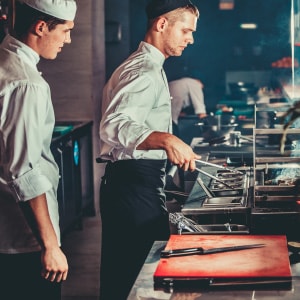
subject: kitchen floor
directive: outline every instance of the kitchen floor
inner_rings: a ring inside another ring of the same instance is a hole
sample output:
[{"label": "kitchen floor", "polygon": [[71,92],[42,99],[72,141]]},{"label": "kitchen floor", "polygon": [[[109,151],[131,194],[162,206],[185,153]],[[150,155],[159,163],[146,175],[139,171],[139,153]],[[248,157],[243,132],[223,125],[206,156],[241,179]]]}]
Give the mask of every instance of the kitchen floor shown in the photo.
[{"label": "kitchen floor", "polygon": [[[69,267],[69,272],[67,280],[63,283],[62,292],[62,300],[99,300],[99,289],[100,285],[99,281],[100,273],[100,263],[101,229],[101,220],[99,215],[89,217],[84,217],[82,221],[82,229],[72,229],[64,235],[62,239],[62,248],[68,259]],[[172,200],[167,202],[167,207],[170,212],[178,212],[180,205],[177,201]],[[175,233],[176,229],[172,224],[171,228],[171,232]]]},{"label": "kitchen floor", "polygon": [[75,229],[67,233],[62,240],[62,247],[68,259],[69,265],[69,273],[68,278],[64,283],[62,289],[62,300],[99,300],[99,285],[100,252],[101,232],[101,221],[99,216],[93,217],[85,217],[83,220],[82,229]]}]

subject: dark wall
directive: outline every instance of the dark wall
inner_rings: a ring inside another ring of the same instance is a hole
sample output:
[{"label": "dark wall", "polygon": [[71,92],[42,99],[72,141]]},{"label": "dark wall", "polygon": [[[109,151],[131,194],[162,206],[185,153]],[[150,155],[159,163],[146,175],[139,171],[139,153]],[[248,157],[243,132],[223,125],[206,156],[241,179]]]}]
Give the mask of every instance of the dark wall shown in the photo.
[{"label": "dark wall", "polygon": [[[219,0],[193,0],[192,2],[200,9],[200,18],[198,22],[197,30],[194,34],[195,43],[187,47],[181,57],[169,57],[165,63],[165,69],[169,80],[181,77],[187,74],[193,69],[197,69],[201,74],[205,88],[205,92],[209,109],[213,110],[215,105],[225,92],[225,72],[229,70],[270,70],[272,62],[286,56],[291,56],[290,42],[290,1],[286,0],[235,0],[235,10],[225,11],[219,10]],[[146,16],[144,10],[147,0],[130,0],[130,52],[135,50],[139,42],[143,39],[146,27]],[[242,22],[254,22],[258,24],[257,30],[242,30],[238,25]]]},{"label": "dark wall", "polygon": [[[200,72],[205,87],[204,91],[208,110],[214,110],[216,103],[221,99],[225,92],[225,77],[226,71],[233,70],[243,71],[270,70],[272,62],[286,56],[291,56],[290,43],[290,0],[235,0],[235,9],[230,11],[219,11],[219,0],[191,0],[201,11],[197,30],[194,34],[195,43],[184,50],[182,57],[171,57],[167,59],[164,66],[169,80],[175,79],[187,75],[193,68]],[[115,67],[121,63],[127,56],[137,48],[139,43],[144,37],[146,29],[146,20],[145,7],[148,0],[124,0],[120,6],[118,0],[106,0],[106,17],[121,22],[124,35],[120,43],[106,45],[107,78]],[[243,30],[238,26],[242,22],[254,22],[258,24],[257,30]]]}]

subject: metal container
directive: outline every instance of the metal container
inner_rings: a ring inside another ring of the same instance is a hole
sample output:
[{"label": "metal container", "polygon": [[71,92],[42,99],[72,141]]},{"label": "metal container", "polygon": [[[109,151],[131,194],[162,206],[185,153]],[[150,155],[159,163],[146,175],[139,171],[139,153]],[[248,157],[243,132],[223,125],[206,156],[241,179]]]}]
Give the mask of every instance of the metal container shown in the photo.
[{"label": "metal container", "polygon": [[214,116],[206,116],[208,117],[202,119],[201,122],[195,124],[195,126],[199,127],[200,129],[200,134],[204,139],[204,140],[208,142],[213,139],[226,136],[231,132],[235,130],[235,129],[238,125],[235,121],[235,116],[231,115],[218,115]]}]

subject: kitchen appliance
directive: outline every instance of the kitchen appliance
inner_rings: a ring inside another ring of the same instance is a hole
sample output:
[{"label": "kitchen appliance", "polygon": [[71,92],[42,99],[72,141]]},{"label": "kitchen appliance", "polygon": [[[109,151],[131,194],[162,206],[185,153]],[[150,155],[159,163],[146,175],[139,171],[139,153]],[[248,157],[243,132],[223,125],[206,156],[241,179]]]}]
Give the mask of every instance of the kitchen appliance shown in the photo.
[{"label": "kitchen appliance", "polygon": [[230,98],[232,99],[236,99],[247,100],[248,97],[254,97],[256,96],[259,89],[254,83],[250,82],[244,82],[240,81],[238,82],[233,82],[229,83],[230,94]]},{"label": "kitchen appliance", "polygon": [[[274,124],[274,126],[256,126],[261,123],[256,120],[253,135],[254,142],[253,147],[253,167],[254,171],[253,200],[253,207],[251,213],[252,233],[259,233],[286,234],[289,239],[300,240],[300,233],[298,229],[300,225],[300,132],[300,128],[289,128],[286,132],[286,141],[284,147],[280,145],[283,132],[283,124]],[[270,107],[255,107],[255,113],[256,119],[261,115],[269,113],[274,108]],[[266,147],[257,147],[258,144],[262,144]]]},{"label": "kitchen appliance", "polygon": [[[300,200],[300,128],[290,128],[286,131],[288,143],[283,147],[280,146],[281,140],[280,138],[283,134],[283,125],[277,125],[279,126],[266,128],[254,128],[253,133],[254,146],[253,150],[254,158],[254,206],[263,206],[267,203],[271,203],[275,206],[280,203],[288,207],[299,200]],[[256,112],[266,111],[266,108],[261,109],[257,108]],[[276,140],[272,137],[276,136],[277,144],[269,142]],[[267,145],[263,148],[256,145],[260,144]]]},{"label": "kitchen appliance", "polygon": [[[193,221],[195,225],[188,228],[196,228],[195,232],[201,232],[206,234],[217,233],[238,234],[249,233],[249,215],[251,204],[249,193],[249,189],[251,185],[251,169],[246,167],[236,168],[232,171],[207,165],[203,165],[200,169],[205,171],[199,173],[192,190],[189,195],[181,210],[182,214],[189,220]],[[182,232],[187,232],[183,227]],[[208,177],[206,173],[211,175]]]},{"label": "kitchen appliance", "polygon": [[[258,234],[286,234],[289,240],[300,240],[300,128],[294,126],[286,130],[287,136],[284,148],[280,145],[283,128],[276,118],[269,118],[270,115],[278,115],[273,106],[257,106],[255,110],[255,124],[252,137],[241,135],[241,145],[233,146],[228,141],[212,146],[200,139],[192,145],[194,151],[199,154],[205,153],[209,163],[216,163],[242,172],[243,174],[229,171],[209,165],[202,164],[201,168],[204,172],[199,172],[193,187],[181,210],[184,216],[198,224],[209,232],[219,232],[231,234],[239,234],[243,232]],[[290,109],[286,106],[280,108],[280,116],[284,112],[283,109]],[[226,182],[230,187],[223,185],[221,181]],[[205,172],[211,174],[206,177]],[[218,181],[212,178],[217,177]]]},{"label": "kitchen appliance", "polygon": [[208,142],[212,140],[217,138],[221,138],[229,136],[229,133],[235,130],[235,129],[238,125],[235,121],[235,116],[234,116],[230,114],[223,114],[221,115],[214,115],[216,116],[210,115],[201,119],[200,122],[196,123],[195,126],[199,127],[199,134],[205,139],[203,140]]}]

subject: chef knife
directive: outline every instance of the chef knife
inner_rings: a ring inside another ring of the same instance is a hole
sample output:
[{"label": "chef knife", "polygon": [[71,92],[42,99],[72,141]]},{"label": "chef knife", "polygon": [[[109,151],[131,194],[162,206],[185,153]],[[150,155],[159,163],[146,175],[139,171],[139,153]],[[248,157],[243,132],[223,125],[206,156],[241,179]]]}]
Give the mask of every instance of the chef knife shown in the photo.
[{"label": "chef knife", "polygon": [[203,249],[202,247],[188,248],[177,249],[167,250],[162,250],[161,253],[161,257],[163,258],[167,258],[176,256],[180,256],[195,255],[195,254],[200,255],[210,254],[221,253],[231,251],[235,251],[248,249],[264,247],[266,245],[264,244],[251,244],[249,245],[242,245],[226,247],[217,248]]}]

